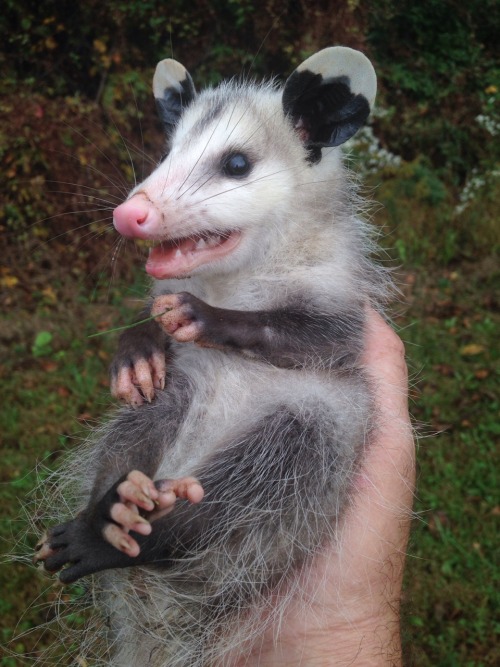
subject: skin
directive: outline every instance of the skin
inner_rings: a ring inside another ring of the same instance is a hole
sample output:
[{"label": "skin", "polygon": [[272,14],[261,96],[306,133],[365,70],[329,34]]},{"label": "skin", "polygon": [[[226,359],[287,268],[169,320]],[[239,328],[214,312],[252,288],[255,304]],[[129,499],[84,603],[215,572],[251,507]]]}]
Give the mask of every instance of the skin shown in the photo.
[{"label": "skin", "polygon": [[304,585],[310,604],[305,611],[303,604],[290,607],[279,628],[271,628],[261,641],[242,657],[234,656],[233,667],[345,667],[397,667],[402,664],[400,634],[400,602],[406,550],[410,526],[415,480],[415,450],[408,410],[408,378],[402,342],[380,316],[370,312],[364,358],[365,367],[373,379],[379,417],[378,429],[356,481],[354,497],[341,529],[340,545],[316,558],[309,571],[304,574]]}]

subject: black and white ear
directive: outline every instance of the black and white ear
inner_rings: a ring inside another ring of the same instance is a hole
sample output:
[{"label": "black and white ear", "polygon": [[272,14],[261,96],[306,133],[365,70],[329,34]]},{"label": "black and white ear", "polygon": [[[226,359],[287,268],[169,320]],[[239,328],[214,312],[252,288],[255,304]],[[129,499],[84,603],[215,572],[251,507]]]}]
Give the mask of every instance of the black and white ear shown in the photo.
[{"label": "black and white ear", "polygon": [[285,114],[292,118],[293,125],[309,150],[313,160],[320,160],[320,148],[328,146],[332,147],[340,145],[349,139],[366,121],[374,102],[376,93],[376,74],[369,60],[361,52],[345,47],[329,47],[305,60],[291,75],[285,83],[283,94],[283,106]]},{"label": "black and white ear", "polygon": [[192,100],[196,95],[195,88],[191,77],[183,65],[172,59],[166,59],[159,62],[156,68],[153,80],[153,91],[160,117],[165,127],[168,134],[177,123],[184,109]]}]

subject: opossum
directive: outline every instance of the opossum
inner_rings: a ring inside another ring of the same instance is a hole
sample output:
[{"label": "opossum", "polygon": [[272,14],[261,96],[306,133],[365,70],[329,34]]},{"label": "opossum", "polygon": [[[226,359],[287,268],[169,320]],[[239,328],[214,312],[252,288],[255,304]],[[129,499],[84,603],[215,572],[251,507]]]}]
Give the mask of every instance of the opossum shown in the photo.
[{"label": "opossum", "polygon": [[108,618],[106,665],[188,667],[231,664],[231,654],[279,617],[292,595],[301,595],[294,582],[318,551],[335,543],[337,527],[348,504],[352,481],[374,427],[372,392],[360,362],[367,307],[381,308],[388,292],[388,274],[371,259],[374,243],[369,226],[358,216],[359,198],[343,163],[340,146],[365,123],[376,96],[376,75],[368,59],[359,51],[330,46],[304,61],[281,86],[272,80],[260,84],[232,79],[198,94],[184,66],[168,58],[158,64],[152,84],[167,137],[167,148],[159,165],[114,212],[114,225],[123,236],[152,241],[146,270],[155,279],[149,311],[158,317],[124,333],[112,371],[114,393],[137,407],[123,407],[93,436],[90,448],[73,456],[71,478],[80,477],[79,514],[50,530],[38,545],[35,558],[67,584],[92,573],[95,596]]}]

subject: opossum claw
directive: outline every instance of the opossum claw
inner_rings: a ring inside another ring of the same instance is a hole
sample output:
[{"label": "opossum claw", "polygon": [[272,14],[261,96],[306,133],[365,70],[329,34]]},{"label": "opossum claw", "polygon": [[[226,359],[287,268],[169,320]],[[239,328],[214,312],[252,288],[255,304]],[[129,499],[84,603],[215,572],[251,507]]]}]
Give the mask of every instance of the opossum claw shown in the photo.
[{"label": "opossum claw", "polygon": [[35,552],[33,556],[32,560],[34,564],[45,561],[53,552],[51,548],[48,543],[48,535],[46,531],[44,533],[36,545],[34,550]]}]

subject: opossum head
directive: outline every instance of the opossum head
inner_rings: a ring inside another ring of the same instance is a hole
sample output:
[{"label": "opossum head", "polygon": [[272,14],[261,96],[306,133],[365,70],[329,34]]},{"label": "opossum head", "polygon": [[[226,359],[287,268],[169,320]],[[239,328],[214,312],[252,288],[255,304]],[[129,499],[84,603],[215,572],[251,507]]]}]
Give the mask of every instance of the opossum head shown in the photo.
[{"label": "opossum head", "polygon": [[123,236],[153,241],[145,270],[157,279],[184,277],[207,271],[219,273],[238,270],[249,261],[267,252],[280,237],[285,238],[296,217],[304,182],[318,182],[320,177],[311,175],[321,161],[323,148],[339,146],[354,134],[367,118],[376,93],[376,76],[370,63],[362,53],[343,47],[331,47],[317,53],[300,65],[279,90],[272,82],[262,84],[227,82],[197,94],[190,76],[182,65],[170,59],[159,62],[154,76],[153,88],[159,112],[168,136],[168,152],[153,173],[133,190],[128,200],[114,211],[114,225]]}]

